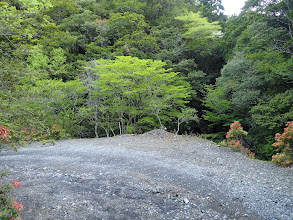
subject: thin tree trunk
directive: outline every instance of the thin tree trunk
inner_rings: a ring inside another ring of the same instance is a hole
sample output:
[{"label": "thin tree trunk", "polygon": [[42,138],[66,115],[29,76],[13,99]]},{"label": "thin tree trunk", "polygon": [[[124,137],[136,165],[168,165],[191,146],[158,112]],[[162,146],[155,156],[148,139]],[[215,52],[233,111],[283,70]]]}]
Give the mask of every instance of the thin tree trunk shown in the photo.
[{"label": "thin tree trunk", "polygon": [[158,114],[155,114],[159,121],[160,125],[160,129],[163,129],[163,126],[160,118]]},{"label": "thin tree trunk", "polygon": [[96,138],[99,138],[98,133],[98,123],[96,121],[94,129],[95,130],[95,134]]},{"label": "thin tree trunk", "polygon": [[116,135],[112,127],[110,125],[110,129],[112,132],[113,136],[117,136]]},{"label": "thin tree trunk", "polygon": [[109,133],[107,128],[105,126],[101,125],[101,126],[104,130],[107,136],[108,137],[109,137]]},{"label": "thin tree trunk", "polygon": [[95,113],[95,123],[94,130],[96,138],[99,138],[98,133],[98,120],[97,113]]},{"label": "thin tree trunk", "polygon": [[120,135],[122,135],[122,132],[121,125],[120,121],[118,122],[119,126]]},{"label": "thin tree trunk", "polygon": [[178,135],[180,127],[180,120],[178,118],[177,124],[177,128],[176,135]]}]

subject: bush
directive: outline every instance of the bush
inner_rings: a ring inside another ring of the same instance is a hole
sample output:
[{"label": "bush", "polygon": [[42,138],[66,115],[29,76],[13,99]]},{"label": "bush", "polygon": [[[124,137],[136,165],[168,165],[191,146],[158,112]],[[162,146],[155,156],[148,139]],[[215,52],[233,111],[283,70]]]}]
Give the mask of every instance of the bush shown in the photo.
[{"label": "bush", "polygon": [[[0,173],[0,219],[3,220],[21,220],[19,216],[22,209],[23,209],[23,205],[17,201],[13,201],[12,197],[11,196],[11,192],[17,187],[21,187],[21,183],[19,181],[15,180],[10,184],[4,184],[2,181],[3,176],[8,175],[5,173]],[[0,125],[0,141],[3,141],[10,142],[9,138],[8,140],[8,135],[12,133],[10,131],[7,127]]]},{"label": "bush", "polygon": [[55,140],[60,140],[65,139],[70,137],[70,135],[66,133],[66,131],[65,130],[61,128],[61,126],[57,124],[53,124],[49,133],[50,133],[50,138],[53,138]]},{"label": "bush", "polygon": [[0,140],[4,140],[8,142],[8,143],[10,142],[8,138],[8,135],[12,134],[11,133],[11,132],[7,127],[0,125]]},{"label": "bush", "polygon": [[[21,183],[19,181],[15,180],[10,184],[3,184],[0,178],[0,219],[5,220],[13,220],[11,219],[17,220],[21,220],[19,216],[20,216],[20,213],[23,208],[23,205],[15,200],[14,202],[10,194],[16,187],[21,187]],[[5,176],[3,175],[5,174],[1,173],[1,177]]]},{"label": "bush", "polygon": [[227,133],[226,138],[227,140],[223,142],[222,143],[228,147],[233,150],[240,151],[244,150],[247,157],[255,159],[255,153],[251,152],[248,148],[243,147],[244,137],[247,136],[248,132],[244,131],[239,121],[235,121],[230,125],[230,129]]},{"label": "bush", "polygon": [[246,137],[248,133],[245,131],[243,129],[239,121],[234,121],[230,126],[230,130],[228,131],[226,135],[227,143],[228,147],[235,150],[239,150],[243,148],[242,143],[244,139],[245,135]]},{"label": "bush", "polygon": [[284,130],[283,134],[278,133],[275,135],[275,139],[276,141],[272,146],[276,148],[277,148],[278,153],[272,156],[272,161],[277,164],[285,167],[290,165],[293,164],[293,121],[289,121],[286,125],[287,126]]}]

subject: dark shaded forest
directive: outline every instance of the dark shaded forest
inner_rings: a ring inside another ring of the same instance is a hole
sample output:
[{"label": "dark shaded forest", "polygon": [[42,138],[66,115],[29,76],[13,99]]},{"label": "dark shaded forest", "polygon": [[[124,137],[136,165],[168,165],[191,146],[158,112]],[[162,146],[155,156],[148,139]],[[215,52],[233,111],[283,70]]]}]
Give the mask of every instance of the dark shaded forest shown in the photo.
[{"label": "dark shaded forest", "polygon": [[238,16],[226,17],[220,0],[74,0],[8,0],[0,2],[0,124],[10,130],[9,141],[20,144],[25,141],[76,138],[105,137],[129,133],[142,133],[158,128],[164,128],[178,134],[191,133],[200,134],[219,142],[223,141],[231,123],[238,120],[248,134],[241,143],[260,159],[270,160],[277,153],[293,158],[292,147],[293,137],[286,136],[286,144],[281,148],[274,147],[275,133],[283,133],[287,124],[293,134],[293,125],[286,123],[293,120],[293,30],[293,4],[291,0],[248,0]]}]

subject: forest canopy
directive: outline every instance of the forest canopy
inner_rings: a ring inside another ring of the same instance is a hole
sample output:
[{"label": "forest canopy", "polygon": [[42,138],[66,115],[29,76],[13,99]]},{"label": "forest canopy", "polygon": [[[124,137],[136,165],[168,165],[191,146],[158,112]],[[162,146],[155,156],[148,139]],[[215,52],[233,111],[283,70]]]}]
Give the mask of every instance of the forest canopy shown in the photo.
[{"label": "forest canopy", "polygon": [[[289,121],[293,121],[293,30],[293,3],[288,0],[247,0],[240,15],[229,17],[223,14],[222,0],[122,0],[5,0],[0,2],[0,125],[7,127],[11,132],[10,138],[11,142],[72,138],[104,137],[128,133],[141,133],[157,128],[163,128],[178,133],[199,133],[219,142],[224,139],[231,123],[238,121],[248,133],[243,144],[259,158],[269,160],[277,153],[283,154],[283,149],[274,147],[276,133],[282,133]],[[293,141],[288,141],[286,155],[292,155]]]}]

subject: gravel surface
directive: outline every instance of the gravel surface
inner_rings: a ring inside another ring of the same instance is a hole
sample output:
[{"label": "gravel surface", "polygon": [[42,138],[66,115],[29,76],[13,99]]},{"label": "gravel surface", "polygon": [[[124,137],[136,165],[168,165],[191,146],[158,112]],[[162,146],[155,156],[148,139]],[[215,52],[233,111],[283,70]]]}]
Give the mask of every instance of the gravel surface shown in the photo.
[{"label": "gravel surface", "polygon": [[35,143],[16,152],[12,151],[3,151],[0,160],[0,170],[11,172],[6,181],[17,179],[22,182],[22,187],[16,190],[15,199],[24,205],[24,209],[21,214],[23,220],[43,219],[47,220],[68,219],[72,220],[91,219],[251,219],[272,219],[293,220],[293,168],[281,168],[271,163],[250,159],[241,154],[222,147],[217,146],[211,142],[203,139],[187,136],[179,136],[160,130],[156,130],[142,135],[124,135],[112,138],[90,139],[81,139],[58,141],[56,145],[52,146]]}]

